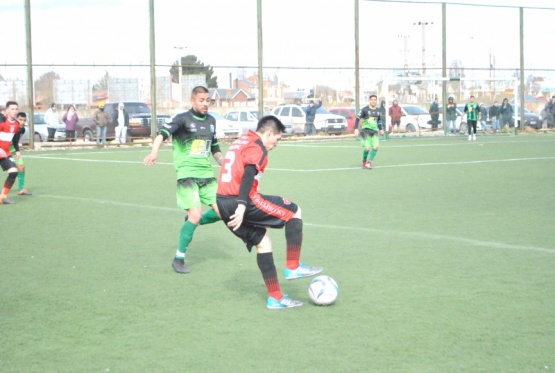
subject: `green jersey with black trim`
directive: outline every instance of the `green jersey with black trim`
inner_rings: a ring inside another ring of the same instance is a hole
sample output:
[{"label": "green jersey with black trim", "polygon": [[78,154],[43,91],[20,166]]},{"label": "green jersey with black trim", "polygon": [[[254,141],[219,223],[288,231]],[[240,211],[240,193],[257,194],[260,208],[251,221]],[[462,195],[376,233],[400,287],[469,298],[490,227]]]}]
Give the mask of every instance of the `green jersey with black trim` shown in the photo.
[{"label": "green jersey with black trim", "polygon": [[377,107],[364,106],[366,107],[362,108],[357,118],[357,125],[355,125],[355,128],[358,128],[358,123],[361,119],[363,124],[359,127],[362,129],[368,129],[376,131],[380,130],[382,125],[381,120],[382,120],[380,111],[381,110]]},{"label": "green jersey with black trim", "polygon": [[478,104],[474,102],[475,103],[468,102],[465,107],[465,110],[464,110],[467,114],[467,120],[477,121],[478,119]]},{"label": "green jersey with black trim", "polygon": [[172,135],[173,155],[173,161],[176,174],[178,180],[186,178],[215,178],[210,158],[210,155],[220,151],[218,141],[216,135],[216,119],[208,114],[203,117],[191,110],[186,112],[176,115],[171,122],[164,125],[160,131],[168,137]]}]

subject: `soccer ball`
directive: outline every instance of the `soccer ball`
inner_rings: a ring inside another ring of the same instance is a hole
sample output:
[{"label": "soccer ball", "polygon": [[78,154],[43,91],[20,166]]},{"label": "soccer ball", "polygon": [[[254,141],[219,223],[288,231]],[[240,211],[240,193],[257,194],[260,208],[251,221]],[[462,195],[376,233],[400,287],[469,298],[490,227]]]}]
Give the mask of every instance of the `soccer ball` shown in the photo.
[{"label": "soccer ball", "polygon": [[338,294],[339,289],[337,284],[335,280],[330,277],[325,275],[321,275],[313,279],[310,284],[308,290],[309,296],[311,300],[315,305],[324,306],[331,305],[336,301]]}]

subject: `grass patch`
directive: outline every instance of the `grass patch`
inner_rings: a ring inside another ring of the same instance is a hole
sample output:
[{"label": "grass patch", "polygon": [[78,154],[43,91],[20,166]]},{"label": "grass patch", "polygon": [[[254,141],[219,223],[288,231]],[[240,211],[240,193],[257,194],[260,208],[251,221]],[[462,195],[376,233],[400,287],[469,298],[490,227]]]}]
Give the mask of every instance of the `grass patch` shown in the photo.
[{"label": "grass patch", "polygon": [[175,207],[175,181],[169,146],[162,149],[158,166],[146,167],[140,163],[150,148],[78,149],[25,152],[28,188],[35,194],[31,197],[13,196],[16,205],[1,206],[10,223],[3,226],[0,243],[0,326],[0,372],[255,372],[259,371],[352,372],[535,372],[555,368],[555,314],[553,310],[555,251],[552,232],[555,201],[555,136],[523,135],[515,136],[479,136],[475,143],[463,137],[400,138],[383,141],[371,171],[360,169],[362,150],[356,140],[282,142],[270,155],[270,165],[260,184],[262,192],[285,196],[302,206],[305,232],[302,259],[309,264],[322,266],[340,285],[339,301],[331,307],[315,307],[308,303],[308,279],[286,282],[282,276],[285,259],[283,229],[270,232],[275,248],[274,254],[283,292],[307,303],[299,309],[272,311],[265,309],[266,291],[253,254],[220,223],[198,228],[187,256],[191,274],[177,275],[170,268],[184,214]]}]

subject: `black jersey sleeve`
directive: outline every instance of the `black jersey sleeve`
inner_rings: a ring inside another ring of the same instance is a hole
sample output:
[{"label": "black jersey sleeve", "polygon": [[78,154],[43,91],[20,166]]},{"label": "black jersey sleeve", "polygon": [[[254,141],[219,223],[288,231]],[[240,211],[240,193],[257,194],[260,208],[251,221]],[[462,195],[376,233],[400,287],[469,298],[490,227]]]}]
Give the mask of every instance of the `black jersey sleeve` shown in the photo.
[{"label": "black jersey sleeve", "polygon": [[164,138],[164,140],[171,136],[178,131],[180,135],[184,136],[188,136],[190,133],[187,126],[187,119],[189,115],[189,112],[185,112],[177,115],[173,117],[169,123],[165,123],[159,131],[159,132]]},{"label": "black jersey sleeve", "polygon": [[256,166],[253,164],[249,164],[245,166],[244,171],[239,190],[238,203],[242,204],[247,205],[250,199],[249,195],[253,185],[257,172]]}]

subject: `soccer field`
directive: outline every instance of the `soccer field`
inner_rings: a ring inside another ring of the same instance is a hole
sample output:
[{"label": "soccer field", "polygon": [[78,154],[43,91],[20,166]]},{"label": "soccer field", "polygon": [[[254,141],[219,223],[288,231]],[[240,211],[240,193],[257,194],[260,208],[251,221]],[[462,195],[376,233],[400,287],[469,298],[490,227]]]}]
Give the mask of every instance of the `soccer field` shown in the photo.
[{"label": "soccer field", "polygon": [[175,181],[170,147],[162,148],[157,166],[147,167],[141,164],[150,147],[24,151],[30,197],[11,195],[16,204],[0,206],[4,218],[0,238],[0,372],[512,372],[542,372],[555,369],[555,189],[555,135],[522,135],[514,136],[482,136],[474,143],[463,137],[408,138],[384,140],[371,170],[361,170],[362,150],[356,140],[316,141],[283,141],[270,154],[270,163],[260,183],[262,193],[284,195],[301,206],[304,220],[303,262],[320,267],[340,284],[339,300],[329,308],[309,305],[307,290],[310,279],[284,280],[285,247],[284,230],[271,230],[275,259],[283,292],[306,303],[302,308],[266,310],[266,291],[255,256],[219,222],[197,228],[187,259],[191,274],[178,275],[170,268],[184,214],[175,207]]}]

